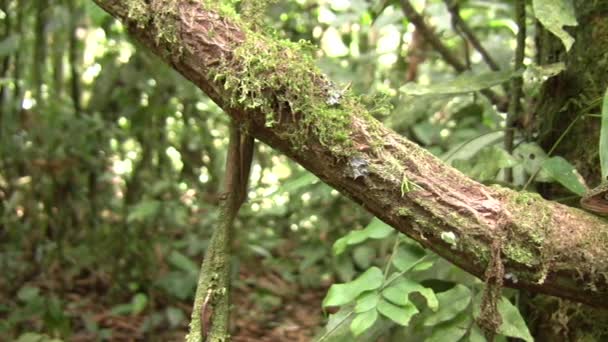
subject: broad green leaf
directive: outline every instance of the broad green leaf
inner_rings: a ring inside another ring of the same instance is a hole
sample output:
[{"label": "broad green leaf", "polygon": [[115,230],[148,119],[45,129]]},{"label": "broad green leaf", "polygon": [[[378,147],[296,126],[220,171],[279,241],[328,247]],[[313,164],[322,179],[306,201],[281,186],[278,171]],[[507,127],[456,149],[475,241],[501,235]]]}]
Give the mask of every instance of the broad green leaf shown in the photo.
[{"label": "broad green leaf", "polygon": [[449,321],[443,322],[437,325],[433,326],[432,330],[432,334],[424,342],[435,342],[454,341],[458,341],[467,333],[472,322],[472,315],[468,312],[462,312],[456,316],[456,318]]},{"label": "broad green leaf", "polygon": [[404,272],[408,270],[412,267],[421,259],[426,256],[426,252],[422,249],[414,245],[408,244],[408,245],[400,245],[392,261],[393,264],[399,271]]},{"label": "broad green leaf", "polygon": [[460,284],[449,290],[436,295],[439,303],[439,310],[427,317],[424,323],[425,326],[433,326],[445,321],[451,320],[468,307],[468,306],[472,299],[470,289]]},{"label": "broad green leaf", "polygon": [[392,285],[384,289],[382,292],[383,297],[395,304],[404,306],[402,305],[410,304],[409,295],[414,292],[420,293],[425,299],[429,308],[434,311],[438,308],[438,300],[433,290],[423,286],[417,282],[403,277],[403,279]]},{"label": "broad green leaf", "polygon": [[349,233],[335,242],[333,246],[333,251],[335,255],[339,255],[345,251],[347,247],[361,243],[369,239],[383,239],[392,233],[395,230],[377,218],[374,218],[368,225],[366,228],[349,232]]},{"label": "broad green leaf", "polygon": [[545,151],[537,143],[523,143],[514,149],[513,154],[520,162],[526,172],[530,175],[535,174],[540,168],[540,171],[535,178],[535,181],[540,182],[550,182],[554,179],[544,170],[542,168],[543,163],[548,157]]},{"label": "broad green leaf", "polygon": [[530,82],[541,83],[550,78],[557,75],[567,68],[566,67],[564,62],[542,65],[533,64],[527,67],[526,71],[524,73],[524,78]]},{"label": "broad green leaf", "polygon": [[546,159],[543,165],[543,169],[554,179],[569,190],[578,195],[583,195],[586,191],[586,186],[581,181],[582,177],[578,173],[574,167],[568,161],[561,157],[557,156]]},{"label": "broad green leaf", "polygon": [[601,169],[602,181],[608,180],[608,89],[607,89],[603,99],[600,138],[599,146],[600,162]]},{"label": "broad green leaf", "polygon": [[357,299],[354,311],[358,313],[364,312],[376,307],[380,298],[380,297],[377,291],[372,291],[363,294]]},{"label": "broad green leaf", "polygon": [[519,311],[509,300],[504,297],[503,296],[498,304],[498,310],[502,318],[502,323],[498,330],[500,334],[510,337],[520,338],[527,342],[532,342],[534,341],[524,320]]},{"label": "broad green leaf", "polygon": [[352,334],[356,337],[362,334],[374,324],[378,317],[378,311],[374,308],[362,313],[357,314],[351,323],[350,327]]},{"label": "broad green leaf", "polygon": [[473,324],[473,325],[470,330],[467,342],[485,342],[487,341],[481,329],[477,324]]},{"label": "broad green leaf", "polygon": [[376,255],[376,250],[370,246],[364,245],[355,247],[352,253],[353,259],[356,265],[361,269],[366,269],[371,266],[372,262]]},{"label": "broad green leaf", "polygon": [[383,280],[383,275],[381,270],[377,267],[372,267],[351,282],[343,284],[335,284],[331,286],[323,302],[323,307],[344,305],[356,299],[361,293],[379,288],[382,284]]},{"label": "broad green leaf", "polygon": [[498,131],[496,132],[491,132],[478,136],[455,147],[447,152],[441,157],[446,163],[450,163],[454,160],[461,159],[466,160],[472,158],[476,154],[483,148],[490,145],[494,144],[504,139],[504,131]]},{"label": "broad green leaf", "polygon": [[183,271],[187,272],[191,274],[198,274],[200,268],[192,260],[183,254],[177,251],[172,251],[168,258],[169,263],[175,267]]},{"label": "broad green leaf", "polygon": [[390,319],[394,322],[403,326],[407,326],[412,316],[419,312],[417,308],[413,304],[409,303],[404,306],[398,306],[391,303],[385,300],[381,299],[378,304],[377,309],[382,315]]},{"label": "broad green leaf", "polygon": [[[514,337],[522,339],[527,342],[533,342],[534,340],[529,331],[524,320],[519,311],[508,299],[503,296],[498,303],[498,311],[500,314],[502,319],[502,323],[497,332],[502,335],[509,337]],[[480,308],[483,292],[479,292],[474,298],[473,313],[474,318],[479,317],[481,313]]]},{"label": "broad green leaf", "polygon": [[523,75],[523,71],[499,71],[495,72],[487,72],[475,74],[468,72],[463,73],[451,80],[430,85],[421,85],[414,83],[409,83],[401,87],[400,91],[407,95],[453,95],[478,91],[498,85],[507,82],[513,78]]},{"label": "broad green leaf", "polygon": [[533,8],[535,17],[539,20],[544,27],[551,32],[561,40],[566,50],[569,51],[575,40],[568,32],[564,30],[564,26],[576,26],[578,25],[571,0],[533,0]]}]

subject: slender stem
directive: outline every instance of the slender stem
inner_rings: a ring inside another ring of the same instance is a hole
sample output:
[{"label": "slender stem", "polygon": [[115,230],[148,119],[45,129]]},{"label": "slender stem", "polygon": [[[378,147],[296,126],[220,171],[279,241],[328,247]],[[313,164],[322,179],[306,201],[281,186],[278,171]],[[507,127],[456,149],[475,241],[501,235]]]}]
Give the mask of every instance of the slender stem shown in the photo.
[{"label": "slender stem", "polygon": [[354,314],[354,311],[350,311],[346,316],[331,329],[329,330],[322,336],[317,340],[317,342],[321,342],[328,338],[335,331],[344,323],[346,322],[348,318]]},{"label": "slender stem", "polygon": [[[512,154],[514,146],[514,127],[519,116],[520,106],[520,99],[522,95],[523,79],[522,77],[515,77],[512,81],[510,89],[511,93],[510,96],[509,107],[506,125],[505,140],[504,144],[506,151]],[[524,0],[517,0],[515,3],[515,19],[518,26],[517,40],[517,44],[515,52],[515,61],[514,70],[516,71],[522,69],[525,50],[526,27],[525,20],[526,13]],[[513,172],[512,168],[505,168],[505,181],[509,183],[513,181]]]},{"label": "slender stem", "polygon": [[398,248],[400,241],[399,235],[397,235],[393,247],[391,254],[389,258],[385,267],[383,280],[383,284],[385,282],[388,276],[388,273],[393,260]]},{"label": "slender stem", "polygon": [[476,51],[478,51],[482,57],[484,61],[492,70],[497,71],[501,69],[496,62],[486,49],[483,46],[477,37],[472,30],[461,17],[458,8],[457,2],[453,0],[443,0],[446,6],[452,17],[453,22],[462,33],[467,39]]}]

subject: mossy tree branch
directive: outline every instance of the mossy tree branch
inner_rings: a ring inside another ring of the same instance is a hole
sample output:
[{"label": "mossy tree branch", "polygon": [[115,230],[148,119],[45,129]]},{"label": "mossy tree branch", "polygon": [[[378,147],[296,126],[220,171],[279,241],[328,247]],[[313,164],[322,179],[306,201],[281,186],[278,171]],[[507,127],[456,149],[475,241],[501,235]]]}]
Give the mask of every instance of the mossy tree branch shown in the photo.
[{"label": "mossy tree branch", "polygon": [[[516,192],[498,187],[487,187],[472,180],[442,162],[423,149],[378,123],[353,95],[336,87],[319,72],[305,52],[305,46],[266,37],[249,29],[229,7],[188,0],[93,0],[125,24],[132,35],[200,88],[253,136],[285,154],[384,221],[472,274],[482,277],[492,256],[492,245],[498,235],[503,242],[499,247],[505,274],[505,285],[563,297],[597,306],[608,307],[608,225],[601,219],[583,211],[545,200],[534,194]],[[444,238],[453,234],[456,240]]]}]

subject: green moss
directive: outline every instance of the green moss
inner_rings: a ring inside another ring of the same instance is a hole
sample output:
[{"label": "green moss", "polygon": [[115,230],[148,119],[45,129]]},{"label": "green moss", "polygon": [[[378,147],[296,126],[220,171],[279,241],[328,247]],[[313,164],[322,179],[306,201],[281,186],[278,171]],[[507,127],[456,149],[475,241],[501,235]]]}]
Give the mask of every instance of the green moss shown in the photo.
[{"label": "green moss", "polygon": [[152,29],[156,32],[156,44],[169,43],[174,44],[179,42],[178,20],[178,0],[155,0],[150,3],[143,0],[127,0],[128,18],[134,22],[139,28],[145,28],[149,25],[152,25]]},{"label": "green moss", "polygon": [[[294,42],[267,37],[257,32],[247,31],[247,40],[234,51],[233,59],[221,65],[214,70],[212,75],[216,81],[221,81],[228,92],[227,102],[232,106],[258,110],[265,114],[266,125],[270,127],[277,125],[284,138],[290,139],[296,148],[301,147],[313,135],[320,143],[339,155],[350,155],[352,144],[350,137],[352,114],[364,111],[351,96],[342,93],[329,81],[322,76],[315,64],[310,52],[310,45],[306,42]],[[286,118],[285,113],[292,113]]]},{"label": "green moss", "polygon": [[526,265],[531,267],[537,264],[539,260],[539,256],[531,251],[525,248],[518,244],[508,244],[503,247],[503,252],[509,259],[521,264]]}]

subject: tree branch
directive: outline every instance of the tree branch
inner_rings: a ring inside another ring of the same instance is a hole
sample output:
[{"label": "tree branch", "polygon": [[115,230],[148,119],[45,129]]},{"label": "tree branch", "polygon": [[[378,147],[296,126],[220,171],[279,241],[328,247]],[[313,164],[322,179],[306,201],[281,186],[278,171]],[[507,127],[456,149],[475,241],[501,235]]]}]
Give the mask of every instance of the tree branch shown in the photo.
[{"label": "tree branch", "polygon": [[[474,275],[482,277],[490,261],[496,236],[506,236],[499,246],[505,272],[505,285],[563,297],[597,306],[608,307],[608,225],[599,218],[580,210],[544,200],[538,195],[478,184],[442,162],[420,147],[377,122],[355,98],[339,92],[314,68],[306,64],[306,57],[291,43],[276,40],[251,31],[238,18],[193,1],[168,0],[93,0],[124,23],[131,34],[201,89],[254,137],[287,155],[324,181],[387,223]],[[255,82],[247,83],[243,75],[254,78]],[[343,121],[348,132],[339,131]],[[262,88],[250,88],[257,84],[263,84]],[[306,83],[310,88],[297,88]]]},{"label": "tree branch", "polygon": [[[403,12],[408,19],[424,37],[427,42],[441,55],[442,59],[451,66],[456,72],[461,73],[467,70],[466,66],[449,50],[426,24],[423,17],[414,9],[409,0],[401,0],[401,4]],[[480,92],[485,96],[495,105],[501,110],[505,110],[506,101],[490,89],[485,89]]]}]

